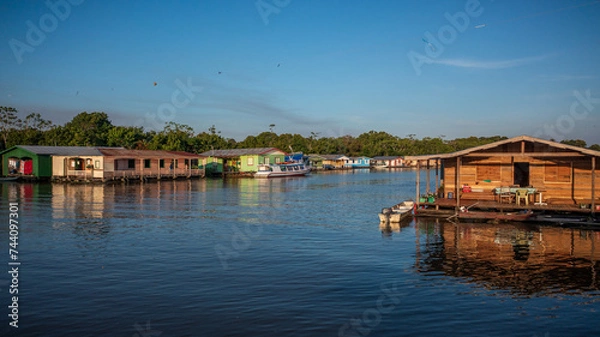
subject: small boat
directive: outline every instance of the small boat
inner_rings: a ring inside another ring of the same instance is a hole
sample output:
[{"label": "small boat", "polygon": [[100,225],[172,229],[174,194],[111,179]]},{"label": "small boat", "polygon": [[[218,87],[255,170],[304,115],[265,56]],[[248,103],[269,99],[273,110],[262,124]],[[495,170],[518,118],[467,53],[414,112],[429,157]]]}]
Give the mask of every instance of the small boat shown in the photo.
[{"label": "small boat", "polygon": [[465,211],[463,212],[459,212],[456,216],[460,219],[485,220],[510,221],[527,221],[534,217],[534,213],[532,211],[522,212],[510,212],[506,213],[500,212],[474,211]]},{"label": "small boat", "polygon": [[392,223],[398,223],[402,220],[409,217],[414,207],[415,202],[411,200],[407,200],[400,203],[389,208],[383,208],[379,216],[380,222],[385,223],[389,222]]},{"label": "small boat", "polygon": [[11,182],[16,181],[20,178],[17,176],[8,176],[6,177],[0,177],[0,182]]},{"label": "small boat", "polygon": [[269,178],[282,177],[299,176],[303,176],[309,174],[311,170],[308,166],[301,162],[285,162],[287,163],[273,164],[263,164],[259,165],[258,170],[254,175],[255,178]]}]

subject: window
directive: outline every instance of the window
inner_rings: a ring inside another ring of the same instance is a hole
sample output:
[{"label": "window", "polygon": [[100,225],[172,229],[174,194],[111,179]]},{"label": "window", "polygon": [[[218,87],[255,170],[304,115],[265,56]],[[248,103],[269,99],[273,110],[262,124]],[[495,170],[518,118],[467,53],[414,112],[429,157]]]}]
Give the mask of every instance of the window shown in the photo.
[{"label": "window", "polygon": [[159,166],[160,168],[164,168],[165,166],[165,164],[164,159],[160,159],[159,162]]},{"label": "window", "polygon": [[549,163],[545,164],[545,175],[544,180],[547,182],[571,182],[571,162],[557,162],[555,163]]},{"label": "window", "polygon": [[135,167],[135,160],[133,159],[129,159],[128,162],[128,168],[130,169],[134,169]]},{"label": "window", "polygon": [[266,165],[270,164],[270,158],[269,157],[265,157],[264,160],[264,164],[268,164]]},{"label": "window", "polygon": [[248,157],[247,160],[247,165],[249,166],[253,166],[254,164],[254,158],[252,157]]},{"label": "window", "polygon": [[100,161],[98,160],[96,160],[94,166],[95,164],[95,167],[96,169],[100,169]]},{"label": "window", "polygon": [[281,162],[281,158],[280,157],[276,157],[275,160],[276,163],[280,163]]},{"label": "window", "polygon": [[199,160],[197,159],[191,159],[191,168],[198,168],[199,164]]},{"label": "window", "polygon": [[144,162],[144,168],[151,168],[151,160],[149,159],[145,159]]}]

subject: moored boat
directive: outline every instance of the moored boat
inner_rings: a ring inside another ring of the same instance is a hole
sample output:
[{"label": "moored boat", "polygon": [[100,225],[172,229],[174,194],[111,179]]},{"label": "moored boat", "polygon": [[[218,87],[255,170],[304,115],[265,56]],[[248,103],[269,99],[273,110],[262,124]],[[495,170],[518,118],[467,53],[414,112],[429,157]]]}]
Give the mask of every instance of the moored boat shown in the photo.
[{"label": "moored boat", "polygon": [[379,215],[380,222],[385,223],[389,222],[392,223],[398,223],[402,220],[409,217],[412,213],[411,212],[414,207],[414,201],[408,200],[400,203],[389,208],[383,208]]},{"label": "moored boat", "polygon": [[6,177],[0,177],[0,182],[11,182],[16,181],[20,178],[17,176],[8,176]]},{"label": "moored boat", "polygon": [[310,168],[303,163],[299,162],[285,162],[287,163],[273,164],[263,164],[259,165],[258,170],[254,175],[255,178],[272,178],[279,177],[302,176],[306,175],[311,172]]},{"label": "moored boat", "polygon": [[464,212],[459,212],[456,216],[460,219],[485,220],[510,221],[526,221],[531,220],[535,216],[532,211],[520,212],[509,212],[505,213],[501,212],[474,211],[466,211]]}]

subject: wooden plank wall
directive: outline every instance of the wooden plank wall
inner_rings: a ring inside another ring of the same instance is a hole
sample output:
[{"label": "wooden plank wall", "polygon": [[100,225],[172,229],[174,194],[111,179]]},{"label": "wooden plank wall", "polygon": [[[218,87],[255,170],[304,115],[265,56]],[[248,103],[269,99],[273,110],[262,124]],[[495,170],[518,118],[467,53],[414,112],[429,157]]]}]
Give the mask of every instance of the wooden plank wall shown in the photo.
[{"label": "wooden plank wall", "polygon": [[[543,193],[544,199],[568,199],[577,204],[591,198],[591,158],[571,159],[562,158],[550,159],[539,159],[528,157],[516,156],[512,157],[470,158],[466,157],[462,159],[460,185],[468,185],[477,190],[481,189],[484,193],[491,192],[496,187],[513,185],[514,179],[514,162],[528,162],[530,166],[530,185],[544,191]],[[452,158],[444,161],[444,189],[446,197],[449,192],[455,193],[455,185],[456,159]],[[565,179],[557,179],[555,171],[564,176],[564,168],[557,171],[546,169],[546,164],[554,164],[558,162],[567,162],[571,165],[570,172],[570,181],[555,181]],[[595,191],[596,199],[600,198],[600,169],[595,172],[596,182]]]}]

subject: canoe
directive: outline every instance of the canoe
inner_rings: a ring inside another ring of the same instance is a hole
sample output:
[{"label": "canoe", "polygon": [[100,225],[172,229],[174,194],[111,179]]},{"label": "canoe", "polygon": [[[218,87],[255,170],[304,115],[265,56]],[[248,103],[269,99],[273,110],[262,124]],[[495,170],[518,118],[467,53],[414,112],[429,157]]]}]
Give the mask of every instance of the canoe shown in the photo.
[{"label": "canoe", "polygon": [[9,182],[16,181],[20,178],[17,176],[13,176],[15,177],[0,177],[0,182]]},{"label": "canoe", "polygon": [[473,211],[469,211],[467,212],[459,212],[457,216],[460,219],[488,220],[509,221],[526,221],[531,219],[534,215],[532,211],[524,212],[511,212],[507,213],[497,212]]}]

